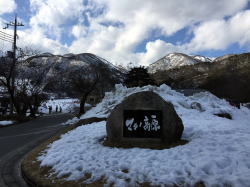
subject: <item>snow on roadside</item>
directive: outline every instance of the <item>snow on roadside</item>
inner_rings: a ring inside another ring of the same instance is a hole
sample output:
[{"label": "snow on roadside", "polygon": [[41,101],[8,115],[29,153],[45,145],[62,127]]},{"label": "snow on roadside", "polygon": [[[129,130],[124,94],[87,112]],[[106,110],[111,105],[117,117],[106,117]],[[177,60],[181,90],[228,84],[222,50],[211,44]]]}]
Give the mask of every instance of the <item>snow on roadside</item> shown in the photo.
[{"label": "snow on roadside", "polygon": [[0,121],[0,126],[6,126],[14,124],[14,121],[4,120],[6,121]]},{"label": "snow on roadside", "polygon": [[67,98],[69,99],[51,99],[47,101],[42,103],[41,106],[40,108],[39,106],[39,111],[43,113],[49,113],[49,106],[53,107],[52,108],[52,112],[56,112],[56,105],[58,108],[58,112],[59,112],[61,106],[62,110],[62,113],[66,113],[71,112],[73,111],[75,107],[79,107],[79,100],[77,99]]},{"label": "snow on roadside", "polygon": [[[204,182],[206,186],[249,186],[250,180],[250,110],[244,107],[238,109],[231,106],[224,100],[222,100],[207,92],[196,94],[190,97],[186,97],[165,85],[158,87],[147,86],[142,88],[128,88],[118,85],[115,92],[107,94],[101,103],[80,118],[95,117],[107,117],[112,109],[125,97],[136,92],[150,90],[156,92],[165,100],[172,102],[177,112],[182,119],[185,126],[182,138],[191,141],[187,144],[169,149],[157,150],[135,148],[127,149],[106,147],[101,144],[99,140],[106,136],[105,121],[91,124],[79,127],[61,136],[60,139],[49,145],[49,148],[37,159],[41,161],[41,166],[51,166],[55,174],[59,177],[68,176],[67,180],[79,180],[87,173],[91,173],[92,177],[87,182],[92,182],[99,179],[104,175],[107,180],[108,184],[114,183],[117,186],[135,186],[136,182],[142,183],[149,182],[155,185],[171,185],[175,184],[185,186],[191,186],[200,181]],[[224,112],[232,114],[233,120],[219,117],[213,114]],[[192,102],[198,102],[202,105],[203,113],[190,107]]]}]

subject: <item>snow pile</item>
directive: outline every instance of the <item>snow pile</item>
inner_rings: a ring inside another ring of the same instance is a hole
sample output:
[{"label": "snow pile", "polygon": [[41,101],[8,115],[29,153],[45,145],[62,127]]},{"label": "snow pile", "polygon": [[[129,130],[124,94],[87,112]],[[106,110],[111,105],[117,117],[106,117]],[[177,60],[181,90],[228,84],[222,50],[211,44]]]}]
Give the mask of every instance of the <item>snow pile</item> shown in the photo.
[{"label": "snow pile", "polygon": [[[41,161],[41,166],[51,166],[55,174],[59,177],[68,176],[66,180],[78,180],[84,177],[85,174],[91,174],[91,178],[85,182],[90,183],[103,177],[106,179],[108,184],[114,184],[114,186],[134,186],[138,183],[149,182],[155,185],[172,185],[191,186],[200,181],[204,182],[206,186],[249,186],[250,182],[250,110],[244,107],[238,109],[231,106],[224,100],[222,100],[207,92],[197,94],[191,97],[185,97],[183,94],[176,92],[165,85],[158,87],[149,86],[141,88],[127,88],[117,84],[115,93],[107,93],[105,97],[101,103],[81,117],[84,118],[93,116],[102,117],[107,117],[112,109],[127,96],[136,92],[150,90],[156,92],[165,100],[172,102],[178,114],[183,119],[184,129],[182,138],[190,141],[187,145],[179,146],[170,149],[156,150],[136,148],[126,149],[105,147],[100,142],[106,135],[105,121],[91,124],[79,127],[61,136],[61,138],[50,145],[48,149],[37,159]],[[216,116],[214,114],[224,112],[231,114],[233,120]],[[193,102],[201,103],[203,112],[190,107]]]},{"label": "snow pile", "polygon": [[44,113],[49,113],[49,106],[53,107],[52,108],[52,112],[56,112],[56,106],[59,113],[60,109],[60,107],[62,108],[62,112],[64,113],[73,112],[75,107],[79,107],[79,100],[77,99],[67,98],[69,99],[51,99],[41,104],[41,107],[39,107],[39,112]]},{"label": "snow pile", "polygon": [[114,92],[107,92],[104,98],[101,103],[100,103],[95,107],[85,113],[81,118],[82,119],[93,117],[101,117],[99,118],[107,117],[116,105],[122,102],[123,99],[131,94],[143,91],[152,91],[160,95],[164,99],[169,102],[170,102],[174,105],[175,109],[179,115],[182,115],[183,109],[187,109],[184,111],[190,112],[192,102],[199,102],[206,111],[205,113],[213,114],[215,113],[226,112],[231,114],[232,107],[228,104],[228,102],[220,99],[208,92],[204,92],[196,94],[191,97],[187,97],[180,93],[173,90],[168,86],[164,84],[159,87],[151,86],[128,88],[118,83]]},{"label": "snow pile", "polygon": [[6,121],[0,121],[0,126],[6,126],[14,124],[14,121],[8,121],[10,120]]}]

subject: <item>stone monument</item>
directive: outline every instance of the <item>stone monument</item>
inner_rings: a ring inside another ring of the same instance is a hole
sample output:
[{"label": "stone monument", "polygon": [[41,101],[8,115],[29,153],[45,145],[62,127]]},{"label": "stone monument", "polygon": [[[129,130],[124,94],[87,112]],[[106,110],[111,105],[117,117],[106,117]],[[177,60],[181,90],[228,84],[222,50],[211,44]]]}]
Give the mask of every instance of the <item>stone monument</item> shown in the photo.
[{"label": "stone monument", "polygon": [[137,93],[133,94],[127,97],[119,104],[114,108],[107,120],[106,131],[107,129],[107,142],[117,145],[122,144],[127,144],[135,146],[139,145],[157,145],[170,144],[180,140],[184,128],[181,119],[177,114],[172,104],[165,101],[162,97],[155,93],[150,91],[144,91]]}]

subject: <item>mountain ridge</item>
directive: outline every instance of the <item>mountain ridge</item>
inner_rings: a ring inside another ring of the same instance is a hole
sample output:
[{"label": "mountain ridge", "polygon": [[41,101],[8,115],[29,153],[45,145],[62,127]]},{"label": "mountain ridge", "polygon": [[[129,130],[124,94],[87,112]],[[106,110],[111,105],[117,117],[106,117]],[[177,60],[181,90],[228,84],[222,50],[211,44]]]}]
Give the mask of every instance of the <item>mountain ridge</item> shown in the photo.
[{"label": "mountain ridge", "polygon": [[212,63],[208,62],[202,62],[191,65],[187,65],[170,69],[164,69],[156,71],[152,75],[159,85],[165,83],[170,85],[174,88],[180,89],[184,89],[189,88],[196,89],[198,88],[207,90],[220,97],[234,100],[242,102],[250,102],[250,53],[241,53],[243,54],[229,55],[225,55],[221,57],[216,58]]},{"label": "mountain ridge", "polygon": [[109,91],[114,85],[123,81],[125,72],[124,70],[114,65],[106,60],[91,53],[70,54],[60,55],[55,55],[48,53],[41,53],[43,54],[36,55],[28,58],[28,60],[41,65],[48,67],[47,69],[46,76],[48,80],[54,79],[46,88],[48,92],[71,92],[64,85],[60,83],[60,79],[64,79],[64,76],[66,76],[68,71],[75,68],[79,67],[84,67],[89,68],[90,72],[88,73],[93,74],[98,73],[101,77],[100,81],[100,85],[104,85],[106,86],[101,88],[102,95],[104,91]]},{"label": "mountain ridge", "polygon": [[212,60],[207,57],[198,55],[190,56],[183,53],[170,53],[149,65],[147,69],[148,69],[149,73],[154,73],[158,71],[159,70],[167,70],[177,68],[183,66],[189,65],[193,65],[202,62],[212,62]]}]

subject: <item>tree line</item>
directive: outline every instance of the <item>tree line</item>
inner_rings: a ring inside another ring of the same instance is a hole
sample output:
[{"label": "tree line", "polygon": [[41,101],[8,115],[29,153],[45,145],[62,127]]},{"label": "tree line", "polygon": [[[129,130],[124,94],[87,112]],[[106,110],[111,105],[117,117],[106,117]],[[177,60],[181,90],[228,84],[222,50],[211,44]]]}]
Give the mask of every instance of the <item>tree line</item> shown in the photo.
[{"label": "tree line", "polygon": [[80,101],[79,115],[85,113],[85,109],[84,107],[88,97],[91,93],[96,92],[103,97],[105,91],[109,91],[113,88],[115,84],[123,82],[127,87],[144,86],[149,84],[154,85],[154,81],[148,73],[146,68],[142,67],[134,67],[123,76],[123,80],[118,80],[112,75],[114,74],[107,65],[100,63],[93,64],[89,66],[85,64],[78,65],[65,68],[60,66],[60,64],[55,65],[54,63],[45,63],[36,57],[43,57],[43,54],[30,48],[25,48],[18,53],[16,62],[15,64],[10,54],[2,57],[0,57],[0,87],[4,88],[0,90],[0,96],[1,94],[1,90],[7,94],[9,98],[10,109],[10,113],[25,116],[28,110],[30,112],[30,116],[34,117],[38,113],[38,109],[42,102],[48,99],[46,92],[67,92],[67,95],[73,97],[78,97]]}]

